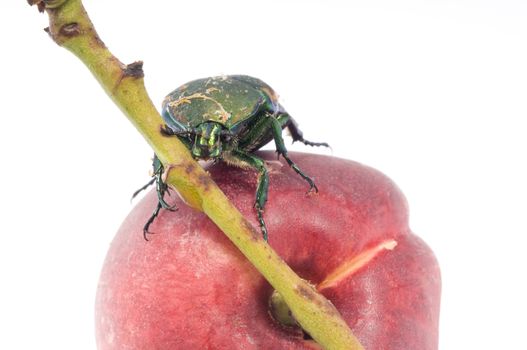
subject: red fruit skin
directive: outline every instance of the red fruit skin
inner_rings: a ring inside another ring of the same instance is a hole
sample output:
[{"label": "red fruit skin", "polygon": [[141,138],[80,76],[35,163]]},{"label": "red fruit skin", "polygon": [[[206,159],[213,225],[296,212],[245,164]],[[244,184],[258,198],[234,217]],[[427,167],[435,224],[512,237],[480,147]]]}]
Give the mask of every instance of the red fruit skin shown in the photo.
[{"label": "red fruit skin", "polygon": [[[426,244],[409,230],[406,200],[394,183],[378,171],[355,162],[326,156],[291,153],[291,157],[303,171],[314,179],[320,192],[306,195],[307,183],[283,162],[277,162],[274,153],[262,152],[262,156],[269,161],[270,187],[265,217],[269,232],[269,242],[292,268],[302,277],[316,285],[320,283],[335,269],[359,254],[387,240],[394,240],[398,243],[392,250],[383,249],[365,264],[330,287],[322,288],[321,292],[332,301],[367,350],[437,350],[440,295],[440,273],[435,257]],[[279,326],[269,314],[268,299],[273,290],[270,286],[213,223],[203,214],[192,210],[176,199],[179,210],[175,212],[163,211],[152,226],[148,242],[143,239],[142,228],[156,204],[155,193],[151,192],[133,209],[120,228],[110,248],[101,274],[96,303],[96,317],[97,345],[100,350],[152,349],[161,350],[184,349],[318,349],[317,345],[297,332]],[[208,169],[213,178],[244,215],[257,227],[257,221],[253,207],[257,176],[255,172],[219,164]]]}]

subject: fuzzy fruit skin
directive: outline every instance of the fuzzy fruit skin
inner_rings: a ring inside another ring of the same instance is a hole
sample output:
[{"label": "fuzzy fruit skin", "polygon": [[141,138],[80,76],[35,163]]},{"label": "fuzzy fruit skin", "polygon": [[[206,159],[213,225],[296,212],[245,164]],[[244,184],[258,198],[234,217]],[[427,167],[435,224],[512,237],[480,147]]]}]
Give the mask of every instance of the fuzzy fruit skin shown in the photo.
[{"label": "fuzzy fruit skin", "polygon": [[[393,250],[383,250],[365,265],[333,286],[321,290],[334,304],[367,350],[437,350],[440,295],[440,274],[436,259],[426,244],[409,230],[407,202],[394,183],[378,171],[358,163],[333,157],[296,153],[290,155],[304,172],[314,178],[320,193],[306,195],[306,183],[283,162],[277,162],[274,153],[262,152],[262,156],[269,161],[270,183],[269,198],[265,212],[270,244],[299,275],[316,285],[323,281],[331,271],[366,250],[388,239],[398,242]],[[101,274],[96,303],[96,325],[98,350],[138,350],[207,349],[318,349],[317,345],[297,332],[280,326],[269,316],[268,299],[273,290],[233,245],[204,214],[194,211],[177,200],[178,212],[162,211],[152,227],[148,243],[143,238],[142,229],[157,201],[153,190],[133,209],[120,228],[110,248]],[[256,216],[253,209],[256,175],[253,171],[216,164],[209,169],[213,178],[244,215],[258,228]]]}]

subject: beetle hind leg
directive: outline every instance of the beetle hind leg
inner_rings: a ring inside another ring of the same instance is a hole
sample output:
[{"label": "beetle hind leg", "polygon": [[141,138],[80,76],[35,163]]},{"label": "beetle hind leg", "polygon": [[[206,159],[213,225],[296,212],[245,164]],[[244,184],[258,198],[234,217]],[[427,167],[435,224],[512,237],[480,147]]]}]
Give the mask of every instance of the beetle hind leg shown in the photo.
[{"label": "beetle hind leg", "polygon": [[[275,142],[276,148],[276,152],[283,157],[291,168],[307,182],[310,186],[309,192],[313,191],[318,192],[318,189],[314,182],[310,177],[303,173],[299,167],[290,159],[282,137],[282,127],[279,121],[276,118],[272,117],[272,129],[273,135]],[[310,142],[302,139],[304,143]],[[321,143],[320,145],[326,145],[328,144]],[[318,145],[317,143],[311,143],[314,145]]]},{"label": "beetle hind leg", "polygon": [[325,142],[315,142],[309,141],[303,138],[303,134],[295,120],[290,116],[288,116],[288,120],[287,121],[286,126],[293,140],[293,143],[297,141],[301,142],[306,145],[311,146],[322,146],[330,148],[329,144]]},{"label": "beetle hind leg", "polygon": [[237,161],[248,165],[257,170],[259,174],[255,201],[254,205],[264,240],[268,242],[268,231],[263,216],[264,208],[267,201],[269,182],[269,176],[263,160],[251,154],[246,153],[239,150],[235,150],[232,155]]}]

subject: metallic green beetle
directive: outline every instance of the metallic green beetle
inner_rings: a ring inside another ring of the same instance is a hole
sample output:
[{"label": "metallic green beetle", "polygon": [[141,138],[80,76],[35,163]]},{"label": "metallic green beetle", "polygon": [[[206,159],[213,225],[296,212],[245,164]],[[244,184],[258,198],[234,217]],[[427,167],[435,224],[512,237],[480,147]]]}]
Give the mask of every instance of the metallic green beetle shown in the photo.
[{"label": "metallic green beetle", "polygon": [[[164,134],[177,136],[189,149],[195,159],[224,161],[237,166],[254,168],[259,174],[254,207],[256,211],[264,239],[268,240],[268,233],[263,217],[263,210],[268,196],[269,177],[264,161],[252,153],[274,139],[278,156],[282,156],[297,174],[307,181],[310,187],[309,191],[319,191],[312,179],[303,173],[300,169],[289,157],[282,136],[282,129],[287,127],[294,141],[299,141],[310,146],[324,146],[328,147],[328,143],[316,143],[305,140],[295,121],[278,102],[278,96],[267,84],[257,78],[241,75],[232,75],[207,78],[189,82],[170,93],[163,102],[162,115],[166,125],[162,130]],[[145,240],[150,225],[155,219],[161,209],[176,210],[163,199],[169,187],[162,181],[163,166],[156,156],[154,156],[153,167],[153,179],[138,191],[134,195],[155,182],[158,198],[158,204],[144,227]]]}]

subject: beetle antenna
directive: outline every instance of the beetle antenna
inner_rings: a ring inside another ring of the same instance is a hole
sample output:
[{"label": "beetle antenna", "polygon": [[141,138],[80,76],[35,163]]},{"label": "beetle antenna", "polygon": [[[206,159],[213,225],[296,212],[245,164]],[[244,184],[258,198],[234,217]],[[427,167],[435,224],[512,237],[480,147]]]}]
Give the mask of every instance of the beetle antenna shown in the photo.
[{"label": "beetle antenna", "polygon": [[198,132],[197,130],[193,128],[194,129],[187,129],[182,131],[174,132],[173,135],[194,135],[198,134]]},{"label": "beetle antenna", "polygon": [[160,130],[163,135],[168,136],[184,136],[195,135],[199,132],[195,128],[187,129],[179,131],[175,131],[166,125],[162,126],[161,126]]}]

